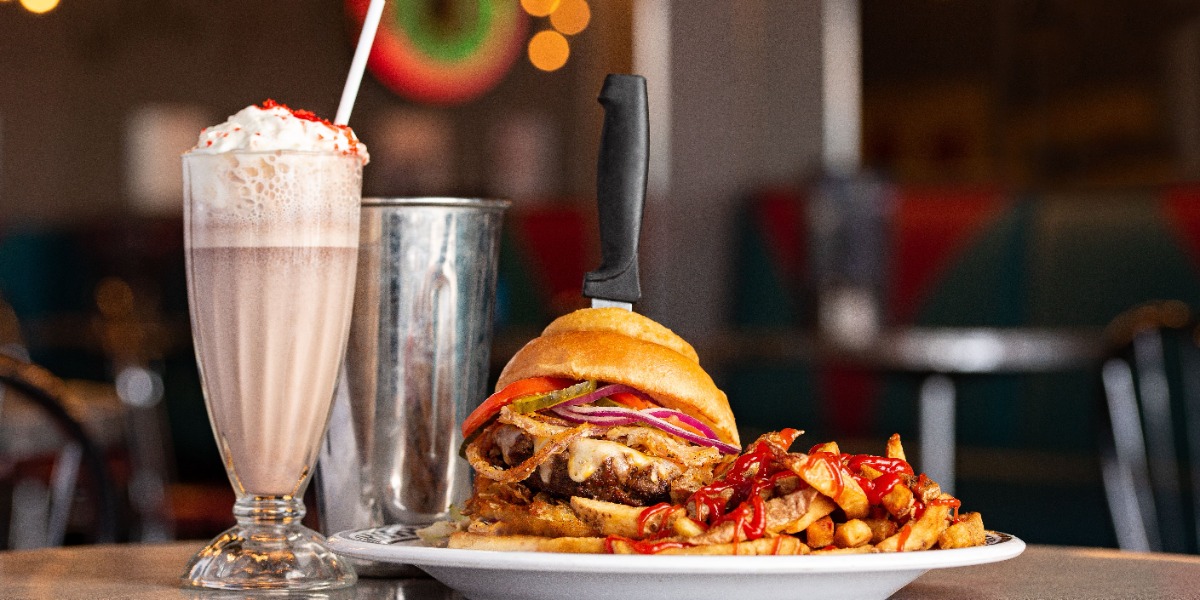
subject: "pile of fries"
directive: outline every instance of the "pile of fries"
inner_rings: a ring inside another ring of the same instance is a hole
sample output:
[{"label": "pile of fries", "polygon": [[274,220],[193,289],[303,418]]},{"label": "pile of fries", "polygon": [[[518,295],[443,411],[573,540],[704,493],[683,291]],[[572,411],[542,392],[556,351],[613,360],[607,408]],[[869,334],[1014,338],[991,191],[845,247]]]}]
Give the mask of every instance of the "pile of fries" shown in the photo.
[{"label": "pile of fries", "polygon": [[[696,491],[683,504],[636,507],[578,497],[571,498],[569,512],[600,535],[554,538],[521,536],[506,543],[502,549],[569,552],[661,554],[734,554],[743,555],[865,553],[957,548],[984,545],[986,536],[980,513],[959,513],[960,500],[941,491],[938,484],[923,474],[916,475],[906,459],[899,435],[890,436],[884,456],[843,454],[834,442],[815,445],[807,454],[788,451],[801,432],[787,429],[763,435],[720,472],[714,481]],[[476,536],[480,534],[460,531],[456,536]],[[468,546],[482,547],[467,540]]]},{"label": "pile of fries", "polygon": [[842,454],[835,442],[819,444],[805,454],[787,451],[801,432],[789,429],[761,436],[715,480],[692,495],[685,506],[661,505],[643,509],[577,498],[570,503],[580,518],[605,534],[605,551],[617,553],[781,554],[889,552],[979,546],[987,541],[980,513],[959,513],[959,500],[941,491],[938,484],[923,474],[917,476],[908,463],[898,434],[890,437],[884,456]]}]

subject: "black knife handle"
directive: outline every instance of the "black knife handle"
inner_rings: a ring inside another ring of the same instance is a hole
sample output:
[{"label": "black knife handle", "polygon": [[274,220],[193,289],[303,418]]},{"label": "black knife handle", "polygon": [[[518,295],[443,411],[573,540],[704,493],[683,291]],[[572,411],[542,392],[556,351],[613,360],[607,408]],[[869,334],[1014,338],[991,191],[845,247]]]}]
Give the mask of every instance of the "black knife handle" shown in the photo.
[{"label": "black knife handle", "polygon": [[598,98],[605,112],[598,159],[597,193],[602,261],[599,269],[586,273],[582,291],[585,297],[635,303],[641,296],[638,262],[638,246],[647,181],[649,146],[648,110],[646,81],[642,76],[609,74]]}]

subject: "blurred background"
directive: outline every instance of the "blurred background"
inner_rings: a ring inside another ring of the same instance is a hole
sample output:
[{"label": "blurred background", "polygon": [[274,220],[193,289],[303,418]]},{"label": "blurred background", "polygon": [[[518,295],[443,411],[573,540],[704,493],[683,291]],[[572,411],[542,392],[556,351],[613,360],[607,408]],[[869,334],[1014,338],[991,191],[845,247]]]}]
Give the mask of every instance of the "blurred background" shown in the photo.
[{"label": "blurred background", "polygon": [[[652,157],[641,252],[644,312],[694,341],[704,364],[731,399],[744,439],[785,425],[808,430],[800,447],[835,438],[850,450],[879,453],[891,432],[904,436],[917,466],[946,481],[989,526],[1035,543],[1126,546],[1130,526],[1114,525],[1114,508],[1143,491],[1138,463],[1114,462],[1113,391],[1102,376],[1137,332],[1156,325],[1183,328],[1200,301],[1200,47],[1200,5],[1186,0],[687,0],[393,0],[350,122],[371,151],[364,195],[481,195],[513,199],[504,230],[493,364],[497,367],[554,316],[582,305],[582,273],[596,267],[595,167],[602,113],[596,98],[605,73],[634,71],[649,79]],[[4,353],[40,365],[57,378],[71,418],[83,424],[116,485],[120,540],[208,538],[231,524],[229,487],[209,428],[190,341],[183,266],[179,154],[192,146],[199,130],[267,97],[326,116],[335,112],[366,0],[269,2],[144,0],[0,0],[0,197],[0,288]],[[0,398],[0,548],[90,541],[86,451],[14,387]],[[1171,396],[1178,434],[1158,446],[1178,453],[1174,479],[1158,477],[1160,460],[1150,451],[1151,480],[1178,496],[1190,487],[1188,406]],[[1139,364],[1132,376],[1162,372],[1163,389],[1182,387],[1190,372],[1172,350],[1160,354],[1162,370]],[[1195,528],[1194,495],[1184,495],[1178,511],[1157,511],[1178,530]]]}]

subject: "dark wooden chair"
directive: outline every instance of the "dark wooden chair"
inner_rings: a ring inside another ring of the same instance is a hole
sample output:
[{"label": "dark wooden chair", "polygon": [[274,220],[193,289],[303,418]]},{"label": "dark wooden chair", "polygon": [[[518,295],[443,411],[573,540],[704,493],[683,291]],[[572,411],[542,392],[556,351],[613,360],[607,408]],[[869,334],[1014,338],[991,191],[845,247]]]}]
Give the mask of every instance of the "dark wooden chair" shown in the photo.
[{"label": "dark wooden chair", "polygon": [[1119,316],[1109,327],[1111,346],[1101,370],[1105,415],[1099,437],[1103,482],[1119,546],[1127,550],[1200,553],[1200,433],[1200,330],[1192,312],[1182,302],[1162,302],[1144,305]]},{"label": "dark wooden chair", "polygon": [[[92,503],[93,523],[90,542],[109,543],[119,541],[120,532],[117,498],[112,477],[101,450],[81,424],[68,410],[70,390],[66,383],[42,367],[0,352],[0,385],[18,394],[7,398],[8,402],[28,401],[40,409],[66,438],[66,446],[77,448],[79,463],[82,467],[82,478]],[[52,518],[57,517],[62,523],[74,499],[74,481],[69,481],[64,487],[69,490],[59,501],[62,509],[50,511]]]}]

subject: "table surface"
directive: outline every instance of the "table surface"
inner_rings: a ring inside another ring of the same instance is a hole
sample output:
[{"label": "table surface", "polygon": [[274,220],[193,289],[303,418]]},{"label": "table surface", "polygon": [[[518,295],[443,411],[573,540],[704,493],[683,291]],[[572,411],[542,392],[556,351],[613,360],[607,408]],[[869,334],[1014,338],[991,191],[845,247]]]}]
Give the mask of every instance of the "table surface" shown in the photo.
[{"label": "table surface", "polygon": [[[1019,599],[1200,599],[1200,556],[1128,553],[1105,549],[1030,546],[1021,556],[1008,561],[980,566],[930,571],[896,594],[893,599],[949,599],[996,600]],[[178,587],[179,576],[186,560],[203,545],[199,542],[179,542],[161,545],[94,546],[22,551],[0,552],[0,599],[50,599],[70,600],[211,598],[215,600],[235,598],[239,595],[194,592]],[[335,599],[396,598],[431,600],[458,598],[447,589],[431,579],[393,580],[362,578],[355,588],[318,597]]]}]

